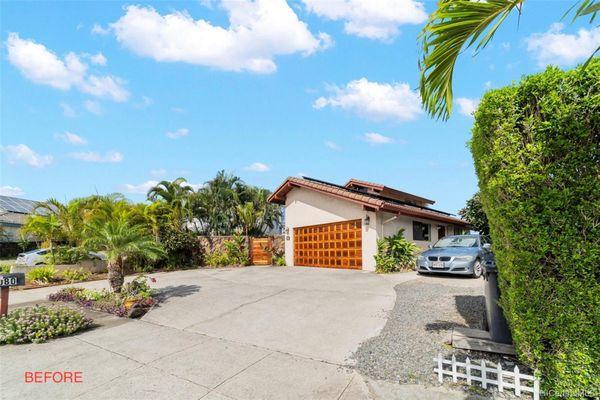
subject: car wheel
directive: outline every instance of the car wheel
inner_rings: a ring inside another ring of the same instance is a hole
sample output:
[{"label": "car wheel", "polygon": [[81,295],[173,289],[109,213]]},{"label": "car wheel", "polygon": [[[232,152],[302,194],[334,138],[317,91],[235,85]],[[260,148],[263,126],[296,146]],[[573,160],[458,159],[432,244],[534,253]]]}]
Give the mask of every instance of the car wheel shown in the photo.
[{"label": "car wheel", "polygon": [[478,260],[476,260],[473,266],[473,268],[472,277],[476,279],[481,277],[483,270],[483,268],[480,261]]}]

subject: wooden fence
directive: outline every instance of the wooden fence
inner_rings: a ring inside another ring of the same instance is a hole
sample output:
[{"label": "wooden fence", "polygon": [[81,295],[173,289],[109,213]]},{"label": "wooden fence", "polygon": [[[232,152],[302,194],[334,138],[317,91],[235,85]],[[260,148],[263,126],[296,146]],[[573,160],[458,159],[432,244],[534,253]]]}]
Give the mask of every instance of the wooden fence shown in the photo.
[{"label": "wooden fence", "polygon": [[[512,389],[519,398],[524,391],[532,394],[534,400],[539,400],[540,392],[540,379],[533,376],[520,373],[518,366],[515,366],[513,371],[503,370],[500,363],[495,365],[482,359],[481,364],[474,364],[467,357],[464,363],[456,361],[454,354],[450,360],[445,360],[440,352],[437,358],[432,359],[438,364],[433,372],[437,373],[439,382],[443,382],[443,375],[451,376],[453,382],[457,382],[458,378],[466,379],[466,384],[471,385],[473,381],[480,382],[482,387],[486,389],[491,385],[497,386],[499,392],[503,392],[506,389]],[[479,371],[474,374],[473,371]]]}]

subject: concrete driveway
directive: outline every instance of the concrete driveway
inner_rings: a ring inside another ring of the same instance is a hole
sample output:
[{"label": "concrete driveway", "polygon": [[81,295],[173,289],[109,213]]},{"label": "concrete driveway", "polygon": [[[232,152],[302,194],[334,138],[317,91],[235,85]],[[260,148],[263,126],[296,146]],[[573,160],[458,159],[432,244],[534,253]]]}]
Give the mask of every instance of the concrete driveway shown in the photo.
[{"label": "concrete driveway", "polygon": [[[248,267],[249,268],[192,270],[153,274],[164,301],[140,320],[122,319],[98,313],[100,327],[74,336],[36,345],[0,346],[0,396],[4,399],[42,398],[49,399],[343,399],[384,398],[390,395],[414,397],[421,388],[407,386],[390,388],[385,384],[366,380],[354,371],[349,357],[364,339],[377,335],[386,322],[386,314],[395,304],[395,284],[417,278],[413,273],[382,276],[367,272],[310,268]],[[60,383],[28,384],[24,382],[24,371],[82,371],[83,384]],[[41,301],[57,287],[11,293],[11,304]],[[429,398],[463,398],[436,388],[428,393]],[[80,286],[101,288],[106,282],[90,282]]]}]

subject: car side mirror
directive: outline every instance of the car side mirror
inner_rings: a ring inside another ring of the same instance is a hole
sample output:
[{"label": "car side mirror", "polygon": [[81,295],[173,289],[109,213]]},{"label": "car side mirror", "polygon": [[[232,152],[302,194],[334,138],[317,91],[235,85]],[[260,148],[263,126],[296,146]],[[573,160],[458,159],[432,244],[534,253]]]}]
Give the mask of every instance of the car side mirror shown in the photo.
[{"label": "car side mirror", "polygon": [[483,245],[483,249],[489,251],[491,250],[491,244],[487,243],[486,243]]},{"label": "car side mirror", "polygon": [[427,246],[428,249],[432,249],[434,247],[430,244],[428,245]]}]

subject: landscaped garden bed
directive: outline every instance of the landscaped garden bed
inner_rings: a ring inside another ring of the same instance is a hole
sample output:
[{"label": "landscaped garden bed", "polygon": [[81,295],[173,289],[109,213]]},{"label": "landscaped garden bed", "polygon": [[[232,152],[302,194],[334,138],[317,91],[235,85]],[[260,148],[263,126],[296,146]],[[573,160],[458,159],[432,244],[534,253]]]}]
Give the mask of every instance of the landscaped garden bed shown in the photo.
[{"label": "landscaped garden bed", "polygon": [[31,289],[43,287],[70,284],[78,282],[83,282],[101,280],[107,279],[107,272],[97,273],[92,273],[82,268],[76,269],[70,269],[59,271],[51,265],[46,265],[33,268],[26,273],[26,285],[18,288],[20,289]]},{"label": "landscaped garden bed", "polygon": [[0,345],[8,344],[35,343],[40,343],[52,338],[71,335],[76,332],[84,330],[92,326],[92,320],[86,317],[80,312],[65,306],[53,306],[49,307],[37,305],[33,307],[19,308],[12,311],[5,316],[0,317]]},{"label": "landscaped garden bed", "polygon": [[74,303],[82,307],[110,313],[121,317],[138,318],[144,315],[157,301],[155,295],[155,291],[149,286],[148,281],[155,282],[155,279],[142,275],[136,278],[131,282],[125,284],[120,292],[109,291],[105,289],[99,290],[90,290],[78,287],[68,287],[61,290],[48,296],[49,301],[62,302],[69,302]]}]

